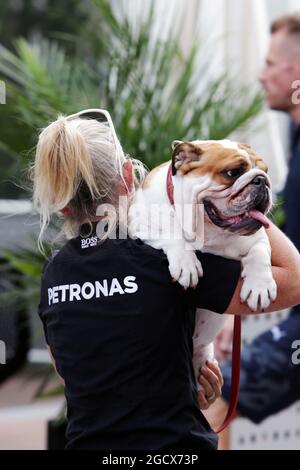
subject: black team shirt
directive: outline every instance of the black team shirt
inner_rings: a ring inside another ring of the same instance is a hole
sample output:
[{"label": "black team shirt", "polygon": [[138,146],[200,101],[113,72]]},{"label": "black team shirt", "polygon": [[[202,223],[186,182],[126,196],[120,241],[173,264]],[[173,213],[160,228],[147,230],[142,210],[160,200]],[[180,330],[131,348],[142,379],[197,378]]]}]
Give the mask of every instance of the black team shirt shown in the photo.
[{"label": "black team shirt", "polygon": [[215,449],[217,444],[217,438],[200,411],[197,400],[197,394],[192,362],[194,320],[196,306],[223,313],[229,304],[234,292],[240,273],[240,262],[211,255],[199,253],[205,275],[199,282],[197,288],[186,291],[177,283],[172,282],[168,269],[168,261],[162,251],[154,249],[138,240],[124,239],[109,239],[97,246],[97,236],[92,235],[88,238],[71,239],[45,266],[42,278],[41,295],[39,314],[44,326],[46,340],[54,357],[58,372],[65,381],[68,424],[67,431],[68,449],[127,450],[159,450],[177,448]]}]

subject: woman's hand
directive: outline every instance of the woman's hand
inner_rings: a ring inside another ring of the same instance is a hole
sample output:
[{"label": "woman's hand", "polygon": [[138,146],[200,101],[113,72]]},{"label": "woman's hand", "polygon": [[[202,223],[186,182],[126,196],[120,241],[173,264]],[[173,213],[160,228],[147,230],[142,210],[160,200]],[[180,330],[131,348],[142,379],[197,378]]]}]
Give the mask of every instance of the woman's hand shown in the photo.
[{"label": "woman's hand", "polygon": [[201,386],[201,389],[198,394],[198,397],[200,409],[204,410],[208,409],[211,404],[215,402],[215,400],[221,396],[221,389],[224,383],[220,368],[219,367],[217,361],[213,362],[207,361],[206,365],[200,369],[200,374],[198,378],[198,381]]}]

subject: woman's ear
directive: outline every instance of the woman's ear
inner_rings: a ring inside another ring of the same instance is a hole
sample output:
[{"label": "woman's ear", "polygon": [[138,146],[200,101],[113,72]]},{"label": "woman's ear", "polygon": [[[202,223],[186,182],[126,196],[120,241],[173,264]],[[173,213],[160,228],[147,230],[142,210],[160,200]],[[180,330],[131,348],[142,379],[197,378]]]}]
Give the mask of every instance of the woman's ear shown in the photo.
[{"label": "woman's ear", "polygon": [[129,158],[123,165],[123,176],[127,185],[127,189],[123,187],[125,186],[123,185],[121,185],[120,192],[120,194],[126,194],[131,192],[133,188],[133,168],[131,160]]}]

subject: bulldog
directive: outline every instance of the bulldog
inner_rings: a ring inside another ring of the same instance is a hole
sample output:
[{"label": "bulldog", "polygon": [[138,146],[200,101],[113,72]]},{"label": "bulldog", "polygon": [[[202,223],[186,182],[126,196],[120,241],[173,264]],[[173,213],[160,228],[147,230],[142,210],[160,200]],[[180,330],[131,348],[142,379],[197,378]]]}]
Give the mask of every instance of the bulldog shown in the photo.
[{"label": "bulldog", "polygon": [[[129,232],[132,237],[138,237],[153,247],[164,251],[169,261],[169,268],[172,278],[180,283],[185,289],[197,285],[199,278],[205,274],[195,252],[197,250],[241,261],[243,284],[240,297],[254,311],[260,306],[263,310],[276,298],[277,292],[271,269],[271,249],[265,230],[269,225],[266,215],[272,206],[271,186],[266,166],[262,158],[247,145],[228,140],[212,141],[195,140],[190,142],[174,141],[172,145],[172,160],[159,166],[149,173],[142,187],[136,193],[133,207],[139,207],[138,211],[129,212]],[[214,360],[213,340],[222,327],[225,317],[206,310],[197,309],[196,313],[194,337],[194,367],[196,375],[207,359]]]}]

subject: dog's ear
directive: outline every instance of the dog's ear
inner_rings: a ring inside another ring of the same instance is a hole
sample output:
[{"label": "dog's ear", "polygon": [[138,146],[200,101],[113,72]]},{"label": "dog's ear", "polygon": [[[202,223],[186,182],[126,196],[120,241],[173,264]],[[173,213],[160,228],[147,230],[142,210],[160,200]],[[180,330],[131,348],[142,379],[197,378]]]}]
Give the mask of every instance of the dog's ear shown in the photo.
[{"label": "dog's ear", "polygon": [[250,156],[255,166],[256,167],[260,169],[266,173],[268,172],[268,167],[261,156],[254,151],[249,145],[242,143],[243,144],[238,144],[238,147],[242,149],[247,151],[247,152]]},{"label": "dog's ear", "polygon": [[195,165],[188,165],[192,162],[199,162],[200,158],[203,152],[200,146],[187,142],[173,141],[172,148],[174,143],[174,146],[172,156],[172,175],[174,176],[179,168],[185,173],[191,170]]}]

